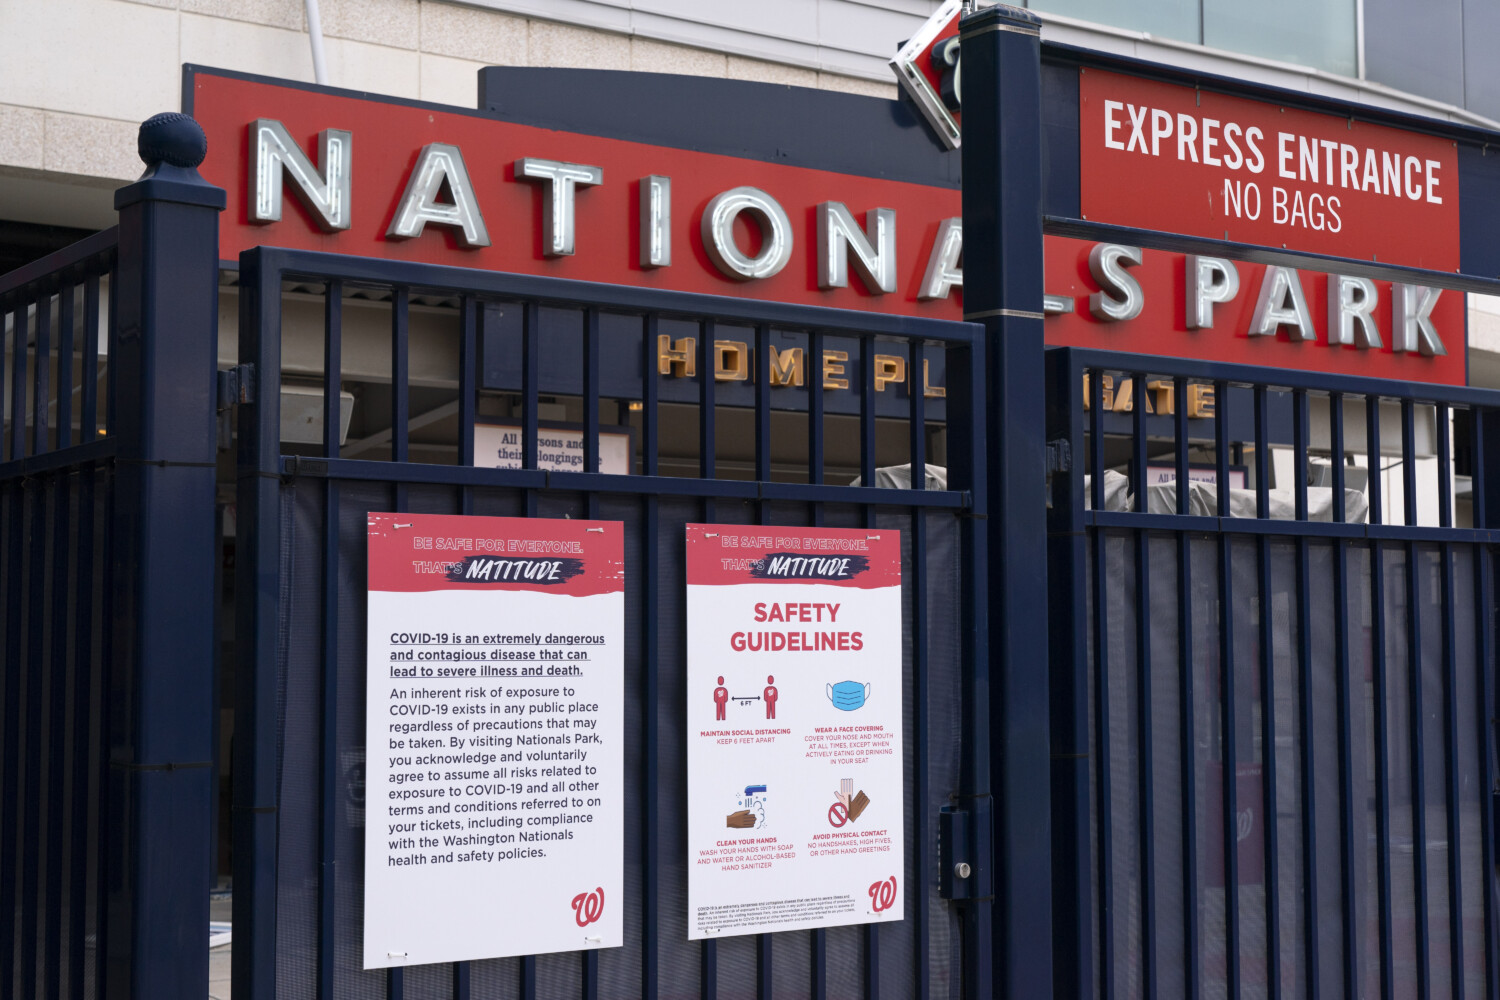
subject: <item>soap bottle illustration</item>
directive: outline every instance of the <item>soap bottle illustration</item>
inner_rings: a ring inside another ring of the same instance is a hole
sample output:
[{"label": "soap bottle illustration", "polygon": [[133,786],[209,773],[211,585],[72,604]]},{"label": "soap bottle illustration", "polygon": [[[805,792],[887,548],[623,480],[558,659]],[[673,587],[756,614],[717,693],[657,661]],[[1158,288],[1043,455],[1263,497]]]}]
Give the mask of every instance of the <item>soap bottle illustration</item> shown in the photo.
[{"label": "soap bottle illustration", "polygon": [[826,684],[826,693],[833,706],[842,711],[853,711],[859,709],[870,698],[871,684],[850,680],[835,683]]}]

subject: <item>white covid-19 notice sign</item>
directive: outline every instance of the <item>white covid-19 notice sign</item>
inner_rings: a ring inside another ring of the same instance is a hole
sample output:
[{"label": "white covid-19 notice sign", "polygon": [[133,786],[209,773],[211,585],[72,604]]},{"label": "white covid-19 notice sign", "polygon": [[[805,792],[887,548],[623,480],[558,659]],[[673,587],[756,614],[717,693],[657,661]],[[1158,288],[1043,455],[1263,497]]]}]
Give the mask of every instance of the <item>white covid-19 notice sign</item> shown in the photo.
[{"label": "white covid-19 notice sign", "polygon": [[623,937],[623,536],[620,522],[373,513],[368,516],[368,593],[365,857],[363,964],[366,969],[621,946]]},{"label": "white covid-19 notice sign", "polygon": [[697,939],[902,919],[903,813],[901,537],[897,530],[810,529],[689,524],[686,529],[688,672],[687,678],[689,938]]}]

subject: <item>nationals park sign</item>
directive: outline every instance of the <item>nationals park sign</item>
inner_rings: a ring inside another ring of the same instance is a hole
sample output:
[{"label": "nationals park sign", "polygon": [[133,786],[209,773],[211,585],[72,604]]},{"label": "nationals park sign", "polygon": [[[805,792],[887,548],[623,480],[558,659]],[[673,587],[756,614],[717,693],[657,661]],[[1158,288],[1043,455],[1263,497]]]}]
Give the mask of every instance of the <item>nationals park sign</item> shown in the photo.
[{"label": "nationals park sign", "polygon": [[[183,102],[209,136],[203,175],[230,193],[221,231],[221,258],[266,245],[897,315],[962,320],[962,213],[955,152],[941,151],[912,107],[897,102],[758,84],[600,71],[488,69],[481,76],[491,106],[475,112],[187,66]],[[1049,83],[1066,76],[1077,94],[1076,162],[1048,174],[1084,220],[1452,273],[1460,266],[1458,154],[1452,140],[1089,67],[1047,67]],[[1180,253],[1049,235],[1045,240],[1047,343],[1447,384],[1466,382],[1464,295],[1429,282],[1389,281],[1275,264]],[[941,394],[930,373],[888,371],[879,388]],[[755,381],[772,375],[776,360],[744,357],[715,376]],[[957,101],[957,53],[945,51],[955,80],[936,85]],[[822,359],[808,359],[795,384],[813,383]],[[665,364],[665,377],[687,373]]]}]

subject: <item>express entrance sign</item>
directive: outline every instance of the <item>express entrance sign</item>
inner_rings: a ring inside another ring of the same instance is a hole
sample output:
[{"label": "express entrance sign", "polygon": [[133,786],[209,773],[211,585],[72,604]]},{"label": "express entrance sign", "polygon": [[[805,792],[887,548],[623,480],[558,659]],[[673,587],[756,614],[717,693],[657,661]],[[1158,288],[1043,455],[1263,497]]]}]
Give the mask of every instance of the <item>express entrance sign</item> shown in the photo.
[{"label": "express entrance sign", "polygon": [[1078,69],[1081,217],[1093,221],[1451,272],[1459,269],[1460,199],[1456,142],[1430,135],[1154,80],[1087,67]]}]

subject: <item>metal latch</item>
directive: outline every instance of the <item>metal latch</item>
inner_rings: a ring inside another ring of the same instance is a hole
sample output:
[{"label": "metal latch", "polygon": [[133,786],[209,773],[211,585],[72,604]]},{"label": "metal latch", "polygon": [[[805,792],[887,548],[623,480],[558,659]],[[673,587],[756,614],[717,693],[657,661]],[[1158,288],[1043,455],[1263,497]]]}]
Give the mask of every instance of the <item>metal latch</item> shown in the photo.
[{"label": "metal latch", "polygon": [[1064,437],[1047,442],[1046,447],[1046,504],[1049,509],[1053,507],[1052,482],[1055,473],[1070,472],[1072,466],[1070,441]]},{"label": "metal latch", "polygon": [[991,818],[988,795],[968,800],[971,808],[950,805],[942,807],[939,816],[939,889],[941,898],[958,900],[986,898],[993,895],[992,866],[990,862]]}]

